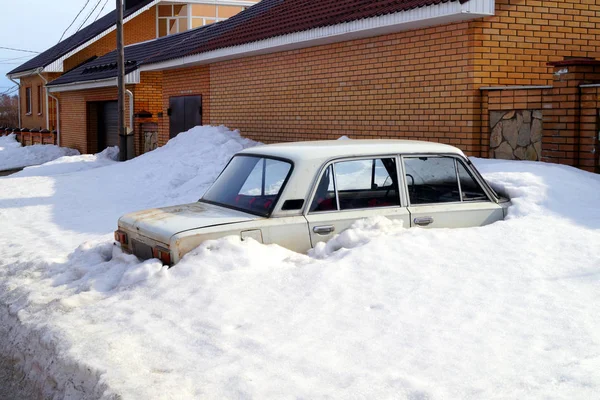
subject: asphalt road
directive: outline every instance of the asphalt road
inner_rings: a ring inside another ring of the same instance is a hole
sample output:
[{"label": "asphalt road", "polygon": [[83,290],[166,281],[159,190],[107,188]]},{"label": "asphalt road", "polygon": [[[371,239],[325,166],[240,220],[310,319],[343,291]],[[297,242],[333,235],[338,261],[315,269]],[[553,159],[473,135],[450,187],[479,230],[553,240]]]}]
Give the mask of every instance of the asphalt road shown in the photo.
[{"label": "asphalt road", "polygon": [[0,177],[3,176],[7,176],[20,171],[23,169],[22,168],[16,169],[0,171]]},{"label": "asphalt road", "polygon": [[0,400],[31,400],[36,398],[31,391],[21,385],[22,378],[15,374],[11,364],[9,360],[4,358],[0,354]]}]

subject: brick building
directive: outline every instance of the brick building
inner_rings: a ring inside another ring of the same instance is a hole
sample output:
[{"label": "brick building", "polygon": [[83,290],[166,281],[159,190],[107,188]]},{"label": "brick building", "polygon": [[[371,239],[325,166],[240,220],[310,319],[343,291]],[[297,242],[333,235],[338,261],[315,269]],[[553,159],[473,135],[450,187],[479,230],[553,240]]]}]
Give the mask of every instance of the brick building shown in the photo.
[{"label": "brick building", "polygon": [[[267,142],[331,138],[347,135],[353,138],[413,138],[450,143],[475,156],[552,161],[592,170],[598,169],[598,111],[600,107],[600,28],[600,0],[572,0],[550,1],[528,0],[265,0],[226,21],[126,47],[128,89],[132,96],[136,150],[138,154],[196,123],[221,124],[238,129],[247,137]],[[50,91],[61,97],[61,133],[64,144],[86,152],[100,151],[96,106],[103,100],[116,97],[116,56],[113,52],[75,68],[49,84]]]},{"label": "brick building", "polygon": [[[47,50],[11,71],[7,76],[19,83],[19,104],[20,124],[22,128],[57,130],[57,102],[60,95],[52,96],[46,91],[46,84],[82,64],[111,52],[116,49],[116,13],[113,11]],[[257,2],[259,0],[193,0],[172,2],[156,0],[125,0],[124,21],[124,41],[126,45],[143,42],[181,32],[227,19]]]}]

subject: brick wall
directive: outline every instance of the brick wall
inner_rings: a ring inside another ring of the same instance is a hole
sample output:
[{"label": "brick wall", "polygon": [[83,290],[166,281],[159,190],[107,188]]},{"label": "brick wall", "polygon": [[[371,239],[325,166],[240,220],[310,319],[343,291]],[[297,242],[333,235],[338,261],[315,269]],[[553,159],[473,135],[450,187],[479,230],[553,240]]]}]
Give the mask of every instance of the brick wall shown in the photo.
[{"label": "brick wall", "polygon": [[[88,111],[93,112],[93,105],[90,110],[89,102],[117,101],[117,87],[110,87],[81,91],[60,92],[61,121],[60,122],[61,146],[73,148],[78,150],[82,153],[93,153],[97,152],[97,137],[93,122],[89,117]],[[128,116],[129,107],[127,100],[126,105],[126,116]],[[127,88],[134,91],[132,86]],[[128,124],[128,117],[126,119]]]},{"label": "brick wall", "polygon": [[485,86],[506,85],[552,85],[552,69],[545,65],[551,61],[559,61],[566,57],[585,57],[600,58],[600,0],[556,0],[552,1],[530,0],[496,0],[496,15],[470,23],[475,35],[475,71],[474,75],[475,83]]},{"label": "brick wall", "polygon": [[545,156],[551,161],[575,166],[592,171],[600,165],[598,161],[598,131],[598,111],[600,107],[600,93],[599,88],[580,88],[580,84],[593,83],[600,83],[600,62],[593,63],[596,65],[572,65],[568,62],[555,68],[555,72],[562,71],[554,76],[553,87],[552,108],[546,112],[544,131],[544,138],[550,143],[545,149]]},{"label": "brick wall", "polygon": [[193,68],[169,70],[163,72],[163,81],[162,106],[163,116],[160,120],[159,129],[159,145],[162,146],[169,140],[169,118],[166,114],[169,107],[169,101],[170,97],[198,95],[202,95],[203,109],[203,124],[213,123],[210,117],[211,113],[210,90],[211,86],[210,77],[209,66],[202,66]]},{"label": "brick wall", "polygon": [[[156,8],[153,7],[124,24],[124,44],[128,45],[154,39],[156,38]],[[116,30],[113,31],[97,41],[83,49],[74,55],[64,61],[64,71],[69,71],[83,62],[94,56],[101,56],[110,52],[116,49]]]},{"label": "brick wall", "polygon": [[222,124],[238,129],[247,137],[266,142],[323,139],[334,139],[347,134],[353,138],[371,138],[376,137],[421,139],[449,143],[458,146],[472,154],[479,154],[479,92],[473,86],[472,73],[471,32],[467,22],[377,37],[216,63],[210,66],[211,83],[210,124]]},{"label": "brick wall", "polygon": [[[21,86],[20,90],[21,124],[23,128],[36,129],[46,129],[46,95],[44,87],[44,82],[39,75],[34,74],[20,79]],[[51,99],[48,112],[50,119],[50,130],[55,129],[56,125],[56,111],[54,101]],[[32,111],[28,116],[26,105],[26,88],[31,88],[31,99]],[[49,81],[56,78],[60,74],[50,74],[44,73],[43,77]],[[38,103],[39,96],[38,87],[42,88],[41,102]],[[41,110],[38,109],[38,104],[41,104]]]},{"label": "brick wall", "polygon": [[[86,90],[63,92],[59,94],[61,111],[61,146],[75,148],[84,153],[97,153],[97,121],[95,117],[97,111],[94,102],[117,101],[117,87],[112,87]],[[143,72],[141,84],[126,87],[134,93],[134,113],[139,113],[143,111],[150,112],[153,116],[149,118],[134,118],[134,142],[136,155],[142,154],[143,142],[139,129],[141,124],[147,122],[161,122],[158,113],[162,111],[162,72]],[[129,127],[129,97],[126,95],[126,123]]]},{"label": "brick wall", "polygon": [[[204,123],[223,124],[240,130],[244,136],[266,142],[336,138],[342,135],[358,138],[381,137],[423,139],[456,145],[471,155],[489,155],[489,112],[495,110],[544,110],[543,160],[590,166],[588,161],[581,161],[594,144],[575,136],[580,132],[587,137],[597,130],[597,93],[591,89],[583,90],[585,107],[582,116],[574,117],[572,82],[558,91],[540,90],[479,91],[482,86],[533,85],[554,85],[553,69],[546,64],[566,57],[583,56],[600,58],[600,0],[573,0],[551,1],[527,0],[496,0],[496,16],[469,22],[453,24],[371,38],[221,62],[205,66],[142,74],[142,83],[136,87],[136,111],[150,111],[154,116],[148,120],[136,119],[136,127],[142,122],[159,122],[159,145],[165,144],[169,137],[169,97],[203,94]],[[162,90],[161,105],[156,94]]]},{"label": "brick wall", "polygon": [[[141,134],[140,129],[141,124],[151,122],[160,124],[164,117],[159,117],[159,113],[163,112],[163,100],[162,96],[163,88],[163,72],[141,72],[141,83],[135,86],[135,98],[134,109],[136,114],[143,112],[147,112],[153,115],[149,118],[135,118],[135,129],[137,136],[135,141],[136,151],[136,155],[143,153],[144,139]],[[159,145],[164,145],[168,139],[168,132],[166,140]],[[162,114],[166,115],[166,111]]]}]

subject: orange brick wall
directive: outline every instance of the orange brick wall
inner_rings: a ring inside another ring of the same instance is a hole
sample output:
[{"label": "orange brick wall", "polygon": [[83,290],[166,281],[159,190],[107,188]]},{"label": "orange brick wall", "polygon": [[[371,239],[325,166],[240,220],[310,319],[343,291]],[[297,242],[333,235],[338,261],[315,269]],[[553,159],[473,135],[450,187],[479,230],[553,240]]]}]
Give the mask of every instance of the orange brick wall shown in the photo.
[{"label": "orange brick wall", "polygon": [[[97,141],[96,122],[90,120],[95,117],[89,110],[89,103],[107,101],[117,101],[117,87],[108,87],[89,90],[63,92],[59,94],[61,111],[61,146],[75,148],[83,153],[95,153],[97,149]],[[135,155],[142,154],[143,142],[139,128],[141,123],[148,122],[161,122],[157,115],[162,110],[162,72],[143,72],[142,77],[142,84],[127,87],[134,95],[134,114],[143,111],[148,111],[154,115],[150,118],[134,118],[134,133]],[[126,123],[129,127],[129,97],[126,95]]]},{"label": "orange brick wall", "polygon": [[163,72],[163,86],[162,105],[163,117],[160,122],[159,129],[159,145],[164,145],[169,139],[169,118],[167,114],[170,97],[198,95],[202,95],[203,115],[203,124],[207,124],[211,121],[210,114],[211,107],[210,96],[210,73],[208,65],[193,68],[169,70]]},{"label": "orange brick wall", "polygon": [[580,139],[577,144],[580,160],[579,166],[583,168],[591,171],[595,170],[596,173],[600,173],[600,140],[599,136],[600,130],[600,88],[582,88],[581,97],[582,106],[580,118]]},{"label": "orange brick wall", "polygon": [[210,124],[222,124],[239,129],[243,135],[265,142],[324,139],[335,139],[345,134],[353,138],[371,138],[376,137],[421,139],[449,143],[458,146],[472,154],[479,154],[479,91],[474,88],[472,74],[471,31],[467,22],[292,51],[246,58],[210,65],[211,87]]},{"label": "orange brick wall", "polygon": [[[124,24],[124,44],[128,45],[154,39],[156,38],[156,8],[153,7]],[[101,56],[110,52],[116,49],[116,30],[113,31],[84,49],[64,61],[64,71],[69,71],[83,62],[94,56]]]},{"label": "orange brick wall", "polygon": [[163,100],[162,96],[163,88],[163,72],[141,72],[141,83],[135,86],[134,107],[135,114],[142,112],[149,112],[153,116],[149,118],[135,118],[134,123],[135,123],[136,137],[135,143],[136,147],[136,155],[143,153],[144,139],[141,134],[140,129],[141,124],[151,122],[157,123],[160,127],[163,118],[157,116],[162,112]]},{"label": "orange brick wall", "polygon": [[[589,170],[593,170],[600,165],[598,161],[598,134],[599,130],[598,121],[598,112],[600,108],[600,92],[598,88],[579,88],[580,83],[595,82],[600,83],[600,66],[581,65],[565,67],[569,72],[555,76],[553,84],[552,108],[545,113],[544,124],[544,139],[550,144],[544,148],[546,157],[551,161],[575,166]],[[561,66],[556,69],[563,69]]]},{"label": "orange brick wall", "polygon": [[[21,122],[22,128],[37,129],[46,129],[46,95],[44,87],[44,82],[40,76],[36,74],[26,77],[20,78],[21,87],[20,90]],[[51,99],[48,112],[50,117],[50,130],[55,129],[56,125],[56,111],[54,107],[54,101]],[[26,109],[26,88],[31,87],[32,101],[32,113],[27,116]],[[42,86],[41,113],[38,112],[38,86]],[[44,73],[43,77],[49,81],[59,76],[59,74],[48,74]]]},{"label": "orange brick wall", "polygon": [[[80,91],[61,92],[60,96],[61,118],[60,124],[61,146],[73,148],[78,150],[82,153],[95,153],[97,149],[95,148],[96,138],[92,137],[88,138],[88,127],[90,127],[88,120],[88,102],[114,101],[117,100],[117,87],[111,87]],[[128,115],[129,106],[127,100],[126,105],[126,115]],[[134,87],[128,88],[133,91]]]},{"label": "orange brick wall", "polygon": [[552,69],[546,65],[549,61],[558,61],[566,57],[585,57],[600,58],[600,0],[496,0],[496,16],[469,23],[474,30],[475,49],[475,71],[474,75],[475,83],[484,86],[509,85],[552,85]]},{"label": "orange brick wall", "polygon": [[[433,140],[456,145],[471,155],[489,155],[489,111],[508,109],[543,109],[545,117],[544,160],[587,165],[579,155],[588,151],[593,144],[575,137],[571,128],[580,122],[585,136],[597,129],[597,110],[590,106],[576,122],[573,118],[572,93],[543,90],[480,92],[482,86],[533,85],[553,85],[553,70],[547,63],[569,57],[600,57],[600,0],[496,0],[496,16],[463,23],[459,23],[371,38],[221,62],[209,65],[142,74],[142,83],[136,87],[136,111],[150,111],[154,116],[147,120],[136,119],[136,125],[150,121],[159,123],[159,145],[165,144],[169,136],[169,97],[203,94],[204,123],[223,124],[240,130],[243,135],[266,142],[336,138],[344,134],[354,138],[382,137]],[[591,104],[594,93],[584,92],[586,102]],[[559,101],[564,94],[570,101]]]}]

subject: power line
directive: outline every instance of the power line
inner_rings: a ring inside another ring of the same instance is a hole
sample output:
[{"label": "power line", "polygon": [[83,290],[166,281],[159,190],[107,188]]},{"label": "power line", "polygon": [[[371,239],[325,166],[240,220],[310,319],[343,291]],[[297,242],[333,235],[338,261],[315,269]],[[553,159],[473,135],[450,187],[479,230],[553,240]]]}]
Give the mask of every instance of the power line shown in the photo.
[{"label": "power line", "polygon": [[95,6],[92,10],[88,15],[86,18],[81,24],[77,30],[76,33],[82,28],[101,3],[101,0],[98,0]]},{"label": "power line", "polygon": [[104,4],[101,9],[99,13],[96,16],[94,20],[94,22],[97,20],[102,13],[106,6],[108,2],[108,0],[105,0]]},{"label": "power line", "polygon": [[90,0],[86,0],[86,2],[85,4],[80,10],[76,16],[69,25],[64,31],[61,36],[58,42],[61,42],[64,37],[66,33],[72,26],[87,6],[89,4]]},{"label": "power line", "polygon": [[34,57],[31,55],[25,55],[27,56],[18,57],[14,58],[0,59],[0,62],[11,61],[15,60],[19,60],[27,58],[29,58]]},{"label": "power line", "polygon": [[15,92],[19,89],[18,85],[15,85],[1,93],[0,94],[1,95],[9,95]]},{"label": "power line", "polygon": [[22,49],[13,48],[0,46],[0,49],[15,51],[24,52],[39,54],[41,52],[35,51],[34,51]]}]

